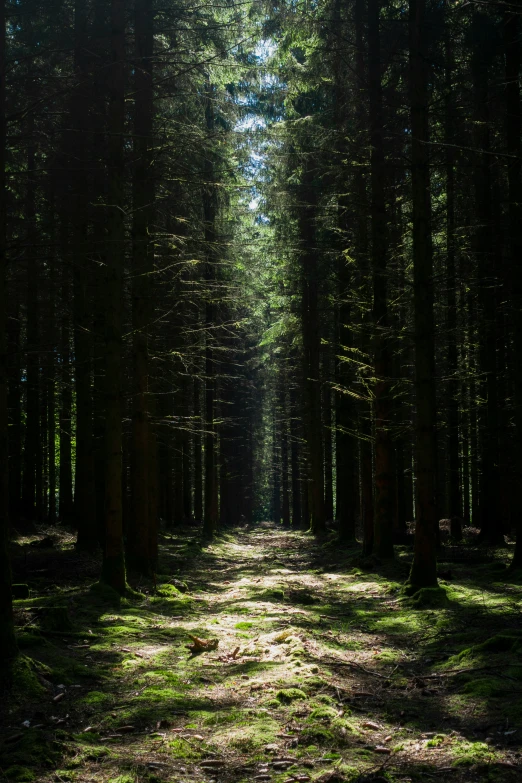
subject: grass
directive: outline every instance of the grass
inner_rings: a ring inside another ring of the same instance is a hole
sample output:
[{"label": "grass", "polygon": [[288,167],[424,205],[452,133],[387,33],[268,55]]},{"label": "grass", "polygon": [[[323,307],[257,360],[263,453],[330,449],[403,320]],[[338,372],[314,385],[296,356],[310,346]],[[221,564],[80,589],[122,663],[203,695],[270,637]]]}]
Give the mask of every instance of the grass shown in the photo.
[{"label": "grass", "polygon": [[[130,578],[132,589],[122,598],[97,582],[99,564],[95,558],[74,554],[69,538],[52,554],[52,581],[32,584],[27,573],[15,574],[31,586],[30,598],[15,602],[22,655],[13,673],[9,706],[0,733],[0,780],[90,783],[244,782],[266,775],[275,783],[308,779],[333,783],[401,783],[436,779],[457,783],[521,779],[522,708],[515,694],[522,690],[522,636],[517,630],[522,585],[514,579],[504,585],[506,552],[500,549],[498,561],[477,567],[452,564],[452,581],[408,597],[401,589],[408,573],[409,551],[399,548],[395,562],[383,564],[358,560],[358,552],[328,539],[319,546],[305,533],[282,531],[268,525],[248,531],[229,531],[204,547],[190,529],[162,536],[158,585]],[[220,640],[217,650],[192,655],[188,649],[189,635]],[[56,616],[70,627],[48,627],[53,607],[61,607]]]}]

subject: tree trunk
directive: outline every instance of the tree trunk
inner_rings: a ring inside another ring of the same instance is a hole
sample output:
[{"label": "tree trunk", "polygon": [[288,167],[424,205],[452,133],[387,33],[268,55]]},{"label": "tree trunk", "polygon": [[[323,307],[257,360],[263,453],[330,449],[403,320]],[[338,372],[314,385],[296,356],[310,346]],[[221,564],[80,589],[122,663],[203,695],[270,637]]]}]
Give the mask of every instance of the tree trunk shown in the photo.
[{"label": "tree trunk", "polygon": [[201,522],[203,518],[203,486],[202,463],[202,428],[201,405],[201,383],[199,377],[195,373],[193,383],[193,397],[194,401],[193,406],[194,433],[193,440],[194,462],[194,517],[196,522]]},{"label": "tree trunk", "polygon": [[483,422],[481,442],[481,489],[480,498],[481,538],[491,543],[499,543],[502,539],[502,531],[497,519],[499,481],[497,365],[496,354],[496,319],[497,315],[496,298],[497,277],[496,270],[499,260],[493,245],[493,227],[490,154],[489,71],[490,56],[484,42],[488,40],[490,20],[480,12],[474,12],[472,22],[474,41],[472,68],[474,103],[474,146],[479,152],[474,168],[474,189],[476,212],[476,226],[474,232],[474,244],[479,282],[479,305],[480,309],[479,332],[479,350],[480,368],[485,377],[483,382],[486,405],[482,416]]},{"label": "tree trunk", "polygon": [[301,273],[302,295],[301,301],[302,313],[301,323],[303,342],[304,421],[307,450],[311,532],[322,535],[326,529],[326,523],[324,499],[324,471],[323,457],[324,453],[321,423],[321,393],[320,362],[321,352],[319,312],[319,275],[315,226],[317,207],[317,196],[309,162],[306,162],[300,192],[299,219],[300,252],[302,269]]},{"label": "tree trunk", "polygon": [[15,288],[12,298],[12,308],[8,322],[7,332],[8,340],[8,372],[9,376],[8,393],[9,427],[8,431],[9,445],[9,516],[12,525],[19,521],[22,509],[21,505],[22,483],[22,392],[21,343],[21,319],[19,293]]},{"label": "tree trunk", "polygon": [[332,392],[330,384],[330,379],[328,371],[329,368],[323,364],[323,374],[324,378],[323,393],[323,404],[322,408],[323,416],[324,462],[324,477],[325,517],[327,521],[332,521],[334,516],[333,487],[332,417]]},{"label": "tree trunk", "polygon": [[[455,179],[454,162],[455,156],[454,147],[455,141],[454,118],[455,110],[452,83],[452,73],[455,68],[449,16],[447,17],[445,35],[446,74],[445,79],[445,129],[446,155],[446,254],[447,324],[448,344],[447,348],[448,406],[448,497],[449,505],[446,512],[451,521],[451,536],[456,540],[461,540],[462,534],[460,519],[462,515],[462,503],[459,464],[459,393],[457,327],[457,292],[455,258],[456,243],[455,238]],[[446,15],[450,6],[446,5]]]},{"label": "tree trunk", "polygon": [[106,404],[105,417],[105,541],[101,579],[122,594],[126,588],[126,578],[123,546],[122,507],[122,342],[123,273],[125,256],[124,187],[124,156],[123,138],[125,123],[125,0],[111,0],[111,63],[109,71],[109,176],[107,217],[109,250],[106,258],[105,359],[106,363],[105,378]]},{"label": "tree trunk", "polygon": [[6,118],[5,109],[6,103],[5,60],[6,34],[5,3],[1,1],[0,6],[0,661],[5,662],[16,655],[16,643],[13,620],[10,560],[9,555],[9,492],[8,459],[9,455],[8,440],[7,350],[6,316],[7,312],[7,277],[6,234],[7,193],[6,182]]},{"label": "tree trunk", "polygon": [[[216,490],[216,437],[214,421],[215,411],[215,393],[216,373],[214,352],[213,348],[215,323],[214,290],[216,279],[215,259],[216,247],[216,205],[215,178],[213,154],[209,148],[206,155],[204,167],[203,215],[204,219],[204,236],[207,256],[206,271],[207,295],[205,318],[206,334],[205,363],[205,434],[204,463],[205,469],[203,535],[208,538],[213,536],[217,525],[217,512],[215,500]],[[209,145],[213,143],[214,123],[213,100],[213,88],[207,79],[205,107],[206,128]]]},{"label": "tree trunk", "polygon": [[72,397],[70,327],[69,303],[70,299],[70,272],[67,255],[67,246],[66,227],[62,224],[61,229],[62,233],[61,242],[62,253],[61,288],[62,310],[60,345],[61,373],[61,388],[59,422],[60,433],[59,438],[59,515],[61,520],[65,522],[71,522],[73,509],[72,470]]},{"label": "tree trunk", "polygon": [[149,518],[152,480],[151,470],[153,459],[150,420],[150,372],[149,351],[150,331],[153,312],[153,297],[154,243],[152,237],[154,206],[154,173],[152,169],[153,141],[153,25],[154,21],[153,0],[135,0],[134,142],[134,173],[132,186],[133,208],[133,275],[132,282],[133,360],[133,392],[131,464],[131,487],[132,507],[127,544],[128,562],[141,573],[150,574],[156,569],[153,554],[149,551],[150,529],[156,526],[156,521]]},{"label": "tree trunk", "polygon": [[290,452],[291,474],[292,502],[292,525],[294,529],[302,528],[301,484],[300,479],[300,465],[299,432],[297,414],[297,390],[295,386],[291,386],[290,393]]},{"label": "tree trunk", "polygon": [[87,30],[87,14],[84,0],[75,0],[75,73],[78,85],[73,96],[70,117],[71,127],[73,131],[72,146],[76,153],[71,158],[72,171],[71,178],[75,198],[71,218],[73,234],[72,241],[75,250],[73,267],[75,380],[76,384],[76,448],[74,514],[78,528],[77,547],[87,551],[94,551],[98,542],[96,523],[93,439],[92,381],[91,372],[92,350],[92,336],[88,289],[89,280],[88,269],[89,257],[87,245],[87,213],[88,203],[85,176],[79,163],[84,159],[83,132],[89,122],[89,106],[87,90],[88,76],[86,53],[88,49]]},{"label": "tree trunk", "polygon": [[27,268],[27,301],[26,362],[26,418],[24,448],[22,502],[25,518],[33,520],[37,518],[36,495],[37,472],[40,462],[40,407],[39,403],[40,387],[39,320],[39,260],[37,256],[36,227],[36,156],[34,144],[31,138],[27,162],[27,183],[25,213],[25,220],[27,225],[26,246]]},{"label": "tree trunk", "polygon": [[387,296],[387,266],[388,244],[385,193],[384,186],[386,173],[383,137],[383,119],[379,17],[381,0],[368,0],[368,36],[371,158],[370,164],[371,194],[371,221],[373,288],[374,356],[376,382],[374,390],[375,462],[374,553],[381,558],[393,558],[393,544],[394,499],[392,445],[390,433],[391,415],[390,392],[390,356]]},{"label": "tree trunk", "polygon": [[[509,222],[511,274],[510,279],[514,342],[514,352],[517,359],[514,363],[515,411],[515,423],[517,440],[515,474],[518,486],[522,477],[522,363],[519,359],[522,355],[522,283],[518,267],[522,256],[522,185],[521,136],[522,125],[521,120],[520,89],[519,79],[521,54],[520,45],[520,18],[517,12],[505,15],[504,32],[505,36],[506,114],[506,138],[508,155]],[[522,568],[522,514],[517,507],[515,514],[517,534],[515,551],[511,568]]]},{"label": "tree trunk", "polygon": [[434,323],[433,300],[433,271],[429,158],[428,89],[428,59],[426,55],[426,0],[409,0],[410,30],[410,77],[411,125],[412,139],[411,150],[414,298],[416,425],[415,459],[416,465],[416,519],[414,557],[410,577],[411,586],[413,590],[437,585],[436,550],[437,512],[436,489],[436,419]]}]

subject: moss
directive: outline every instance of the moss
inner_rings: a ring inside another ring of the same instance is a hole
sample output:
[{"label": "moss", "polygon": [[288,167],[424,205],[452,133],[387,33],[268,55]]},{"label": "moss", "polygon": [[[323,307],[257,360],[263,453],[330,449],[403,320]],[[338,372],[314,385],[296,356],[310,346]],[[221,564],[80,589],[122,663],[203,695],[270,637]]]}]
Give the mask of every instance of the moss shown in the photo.
[{"label": "moss", "polygon": [[157,587],[157,595],[166,597],[179,598],[182,594],[174,585],[170,584],[162,584]]},{"label": "moss", "polygon": [[202,753],[190,743],[190,744],[185,740],[181,738],[176,738],[168,743],[169,753],[175,758],[181,758],[191,760],[197,760],[201,758]]},{"label": "moss", "polygon": [[322,704],[333,705],[335,704],[335,699],[334,699],[330,696],[326,694],[320,694],[316,696],[316,701],[322,703]]},{"label": "moss", "polygon": [[235,624],[234,628],[238,630],[248,630],[252,628],[254,624],[255,623],[244,621],[242,621]]},{"label": "moss", "polygon": [[296,700],[303,699],[307,698],[306,694],[301,690],[297,688],[288,688],[279,690],[276,694],[276,699],[283,704],[289,704]]},{"label": "moss", "polygon": [[24,768],[55,767],[56,761],[62,750],[62,746],[57,736],[55,735],[54,741],[50,741],[50,737],[48,733],[41,729],[35,728],[25,732],[17,742],[2,748],[2,761],[4,766],[19,766]]},{"label": "moss", "polygon": [[332,731],[319,724],[315,724],[310,726],[306,726],[300,734],[299,737],[299,744],[306,746],[310,744],[321,745],[332,745],[335,741],[335,737]]},{"label": "moss", "polygon": [[481,742],[476,742],[472,743],[466,742],[459,742],[452,748],[453,752],[456,757],[451,765],[456,766],[470,766],[481,762],[483,763],[494,758],[491,748],[486,744]]},{"label": "moss", "polygon": [[260,591],[255,593],[251,596],[251,600],[258,601],[274,602],[278,602],[284,600],[285,594],[283,588],[273,588]]},{"label": "moss", "polygon": [[415,609],[438,608],[446,608],[449,604],[449,599],[446,589],[442,587],[437,587],[423,588],[414,592],[409,591],[413,589],[411,586],[406,586],[404,593],[410,596],[410,605]]},{"label": "moss", "polygon": [[50,643],[36,630],[26,630],[17,632],[17,641],[19,649],[29,649],[37,647],[41,647],[50,646]]},{"label": "moss", "polygon": [[467,694],[477,697],[486,699],[495,697],[500,695],[511,689],[509,685],[501,682],[493,677],[482,677],[478,679],[473,678],[468,680],[463,686],[462,691]]},{"label": "moss", "polygon": [[483,651],[488,652],[519,652],[522,648],[522,640],[520,636],[514,636],[506,634],[498,634],[488,639],[482,643],[474,646],[474,651],[477,652]]},{"label": "moss", "polygon": [[337,711],[330,707],[326,706],[322,706],[315,709],[311,712],[307,720],[308,722],[321,721],[329,722],[337,717]]},{"label": "moss", "polygon": [[85,695],[81,701],[86,704],[93,706],[106,706],[111,703],[113,698],[112,695],[108,694],[98,691],[91,691]]},{"label": "moss", "polygon": [[103,581],[93,583],[90,588],[90,594],[97,602],[119,608],[121,605],[121,597],[119,593]]},{"label": "moss", "polygon": [[15,702],[19,700],[25,700],[29,698],[39,698],[47,692],[39,680],[37,675],[50,675],[50,669],[43,664],[28,657],[24,656],[19,656],[13,663],[11,669],[12,692]]},{"label": "moss", "polygon": [[35,773],[26,767],[18,765],[12,765],[7,769],[3,770],[3,774],[6,780],[13,783],[29,783],[35,779]]}]

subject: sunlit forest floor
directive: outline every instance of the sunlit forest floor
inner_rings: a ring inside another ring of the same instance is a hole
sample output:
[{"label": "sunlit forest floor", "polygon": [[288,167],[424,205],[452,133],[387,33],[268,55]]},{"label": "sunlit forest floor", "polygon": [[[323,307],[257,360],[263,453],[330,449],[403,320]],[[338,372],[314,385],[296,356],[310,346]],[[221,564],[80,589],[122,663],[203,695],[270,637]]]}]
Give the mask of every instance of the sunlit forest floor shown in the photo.
[{"label": "sunlit forest floor", "polygon": [[[50,549],[34,546],[46,531],[19,540],[14,559],[16,580],[30,582],[30,599],[15,601],[22,660],[16,667],[10,707],[0,731],[0,780],[123,783],[282,781],[451,781],[520,781],[522,772],[522,633],[519,626],[521,583],[506,580],[507,551],[440,566],[446,597],[427,593],[418,602],[402,597],[400,588],[408,572],[409,549],[400,549],[396,562],[387,566],[359,561],[356,549],[343,549],[333,540],[319,544],[307,534],[284,531],[268,524],[224,533],[203,548],[195,528],[180,529],[161,537],[161,566],[156,585],[130,580],[135,592],[121,601],[110,590],[93,585],[99,570],[98,560],[74,552],[72,536],[62,535]],[[212,643],[202,653],[190,653],[191,635]]]}]

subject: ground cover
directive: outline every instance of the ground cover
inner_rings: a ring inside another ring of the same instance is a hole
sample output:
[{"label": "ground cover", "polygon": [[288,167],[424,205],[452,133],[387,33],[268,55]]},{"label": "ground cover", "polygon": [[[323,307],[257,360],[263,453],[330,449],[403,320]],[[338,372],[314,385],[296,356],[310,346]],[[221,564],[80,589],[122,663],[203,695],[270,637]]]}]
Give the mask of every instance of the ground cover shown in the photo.
[{"label": "ground cover", "polygon": [[408,570],[409,550],[401,549],[393,565],[359,560],[357,549],[343,549],[332,539],[319,544],[306,533],[285,531],[270,524],[223,533],[209,546],[202,546],[193,527],[162,535],[161,564],[155,583],[131,579],[133,590],[125,599],[95,584],[98,559],[75,553],[72,538],[63,534],[52,549],[38,548],[21,538],[15,560],[16,577],[30,583],[30,596],[15,602],[22,658],[17,665],[10,702],[0,730],[0,778],[10,782],[149,783],[203,781],[221,783],[323,781],[356,783],[442,780],[457,783],[522,780],[520,745],[522,734],[522,633],[519,629],[521,584],[506,577],[507,552],[500,550],[486,564],[467,562],[442,566],[441,592],[407,597],[401,592]]}]

